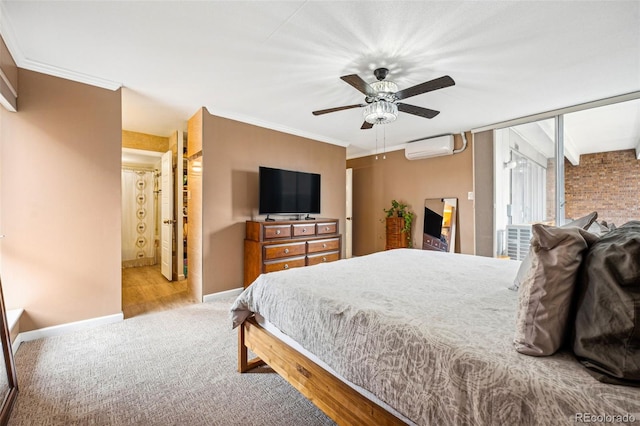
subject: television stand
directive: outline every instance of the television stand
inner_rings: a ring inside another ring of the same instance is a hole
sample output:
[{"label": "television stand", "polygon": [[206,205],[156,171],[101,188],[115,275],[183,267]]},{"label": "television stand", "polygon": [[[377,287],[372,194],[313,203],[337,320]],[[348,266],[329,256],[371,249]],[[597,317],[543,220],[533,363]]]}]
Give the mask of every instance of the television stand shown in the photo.
[{"label": "television stand", "polygon": [[307,214],[307,216],[303,219],[306,220],[317,220],[314,218],[309,216],[309,214]]},{"label": "television stand", "polygon": [[267,214],[267,218],[266,216],[265,221],[275,221],[275,219],[269,217],[269,214]]}]

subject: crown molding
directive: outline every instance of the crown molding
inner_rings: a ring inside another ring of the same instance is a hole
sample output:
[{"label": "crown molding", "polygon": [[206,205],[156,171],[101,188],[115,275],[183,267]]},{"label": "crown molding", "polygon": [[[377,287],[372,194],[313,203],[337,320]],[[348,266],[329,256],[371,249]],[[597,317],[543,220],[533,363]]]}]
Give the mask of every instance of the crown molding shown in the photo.
[{"label": "crown molding", "polygon": [[25,58],[21,60],[22,64],[17,61],[19,67],[29,70],[34,71],[53,76],[106,89],[114,91],[120,89],[123,85],[120,83],[78,72],[73,71]]},{"label": "crown molding", "polygon": [[343,147],[347,147],[349,144],[341,140],[330,138],[324,136],[309,132],[302,131],[298,129],[290,127],[264,120],[257,119],[248,115],[215,109],[216,108],[205,107],[208,113],[212,115],[245,123],[269,129],[313,140]]}]

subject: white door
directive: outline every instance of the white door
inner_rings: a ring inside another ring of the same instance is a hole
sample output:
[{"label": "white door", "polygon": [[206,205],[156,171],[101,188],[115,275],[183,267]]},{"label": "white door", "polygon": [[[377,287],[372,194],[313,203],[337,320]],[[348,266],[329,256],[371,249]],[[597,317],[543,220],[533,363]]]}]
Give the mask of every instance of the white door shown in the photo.
[{"label": "white door", "polygon": [[172,279],[172,246],[173,228],[175,222],[173,216],[173,199],[172,158],[172,152],[168,151],[162,155],[160,198],[161,224],[161,272],[170,282]]},{"label": "white door", "polygon": [[345,233],[345,254],[346,258],[352,258],[352,203],[353,169],[349,167],[346,171],[346,210]]}]

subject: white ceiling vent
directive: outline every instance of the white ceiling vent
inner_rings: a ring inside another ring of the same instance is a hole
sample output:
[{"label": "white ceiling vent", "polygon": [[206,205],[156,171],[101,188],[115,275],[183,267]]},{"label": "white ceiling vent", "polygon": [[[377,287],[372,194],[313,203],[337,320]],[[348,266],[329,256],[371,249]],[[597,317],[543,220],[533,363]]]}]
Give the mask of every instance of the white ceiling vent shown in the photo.
[{"label": "white ceiling vent", "polygon": [[455,152],[453,151],[454,145],[454,135],[445,135],[437,137],[414,142],[408,143],[405,148],[405,157],[409,160],[416,160],[439,156],[451,155]]}]

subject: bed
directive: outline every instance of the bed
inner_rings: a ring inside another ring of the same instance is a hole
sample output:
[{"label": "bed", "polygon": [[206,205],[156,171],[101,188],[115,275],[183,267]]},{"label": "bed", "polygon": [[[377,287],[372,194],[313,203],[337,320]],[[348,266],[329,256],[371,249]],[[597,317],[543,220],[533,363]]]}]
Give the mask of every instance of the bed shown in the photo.
[{"label": "bed", "polygon": [[[517,306],[517,293],[508,289],[517,273],[519,262],[450,253],[405,249],[398,249],[316,266],[262,275],[237,298],[231,309],[233,326],[239,328],[239,371],[246,371],[263,362],[267,363],[340,424],[418,424],[423,425],[556,424],[571,423],[595,416],[633,416],[640,421],[640,388],[604,384],[597,381],[566,350],[545,358],[525,356],[513,350],[514,325]],[[248,360],[247,349],[262,359]]]}]

